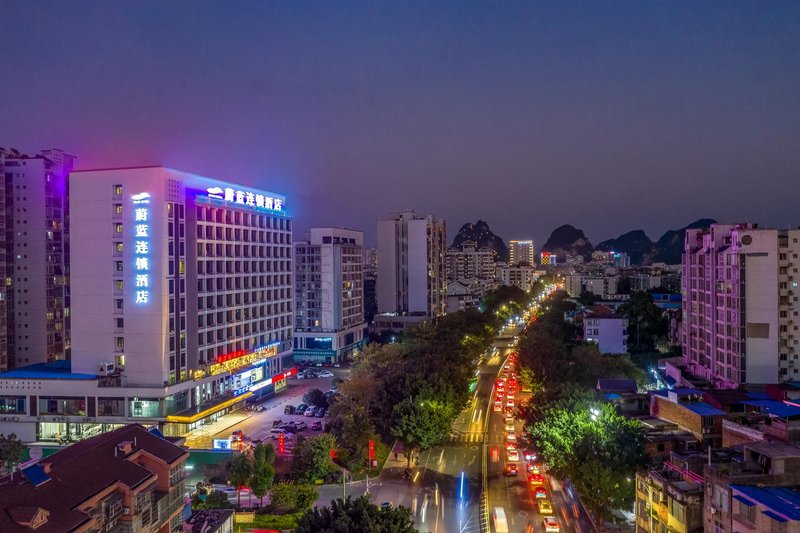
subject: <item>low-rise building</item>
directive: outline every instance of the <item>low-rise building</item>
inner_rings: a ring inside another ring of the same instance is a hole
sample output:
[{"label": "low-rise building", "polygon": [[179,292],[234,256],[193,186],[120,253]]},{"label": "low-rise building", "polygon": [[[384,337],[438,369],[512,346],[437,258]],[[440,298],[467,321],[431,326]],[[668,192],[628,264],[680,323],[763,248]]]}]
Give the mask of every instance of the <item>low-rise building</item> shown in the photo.
[{"label": "low-rise building", "polygon": [[601,353],[606,354],[616,354],[627,353],[627,334],[628,322],[626,318],[615,313],[611,308],[601,305],[596,305],[583,310],[583,337],[585,341],[596,343]]},{"label": "low-rise building", "polygon": [[188,452],[165,438],[155,430],[149,431],[140,425],[133,424],[79,442],[36,462],[23,465],[20,470],[0,479],[0,496],[5,512],[0,513],[0,531],[6,532],[34,530],[40,533],[60,533],[68,531],[126,533],[130,532],[165,533],[181,530],[183,522],[181,513],[185,506],[184,493],[186,477],[184,467]]},{"label": "low-rise building", "polygon": [[709,446],[720,447],[722,440],[722,420],[725,412],[703,401],[702,391],[685,388],[677,388],[670,390],[660,390],[652,392],[650,414],[677,424],[680,428],[690,432],[701,442],[704,448]]},{"label": "low-rise building", "polygon": [[[797,487],[800,483],[800,448],[791,444],[776,442],[754,442],[742,445],[742,458],[725,463],[713,463],[704,467],[705,492],[704,521],[704,530],[725,533],[744,531],[798,531],[798,518],[792,518],[786,511],[790,508],[800,509],[800,501],[789,493],[773,490],[779,487]],[[772,490],[756,491],[757,487]],[[789,505],[776,507],[782,502]]]},{"label": "low-rise building", "polygon": [[509,266],[503,265],[498,267],[496,276],[501,281],[503,285],[516,286],[526,291],[530,290],[534,281],[538,280],[539,274],[531,265],[524,263],[513,266]]},{"label": "low-rise building", "polygon": [[659,533],[665,531],[676,533],[691,533],[703,531],[703,480],[702,476],[672,461],[666,461],[656,469],[636,473],[636,532]]},{"label": "low-rise building", "polygon": [[229,509],[211,509],[209,510],[198,510],[193,512],[191,516],[185,523],[183,529],[183,533],[232,533],[234,525],[234,511]]}]

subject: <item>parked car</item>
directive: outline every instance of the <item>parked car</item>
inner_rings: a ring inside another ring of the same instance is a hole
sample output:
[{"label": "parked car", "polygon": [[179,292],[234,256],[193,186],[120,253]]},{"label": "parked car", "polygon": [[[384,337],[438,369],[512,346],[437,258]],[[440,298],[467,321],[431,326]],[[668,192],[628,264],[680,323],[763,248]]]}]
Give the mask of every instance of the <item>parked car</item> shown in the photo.
[{"label": "parked car", "polygon": [[318,418],[323,418],[326,413],[327,409],[323,407],[319,408],[318,408],[314,416],[315,416]]},{"label": "parked car", "polygon": [[322,429],[322,421],[314,421],[311,426],[311,430],[317,431],[321,431]]},{"label": "parked car", "polygon": [[318,377],[323,378],[330,378],[334,377],[334,374],[329,371],[323,371],[318,374]]},{"label": "parked car", "polygon": [[296,408],[296,414],[303,414],[308,407],[308,405],[304,403],[300,403]]},{"label": "parked car", "polygon": [[285,436],[288,432],[284,429],[280,428],[273,428],[270,433],[270,437],[277,440],[278,439],[280,434],[284,434]]},{"label": "parked car", "polygon": [[274,428],[278,427],[283,424],[283,421],[281,419],[277,419],[272,421],[272,428]]},{"label": "parked car", "polygon": [[312,417],[315,416],[316,412],[316,408],[313,406],[309,406],[304,413],[304,416],[308,417]]},{"label": "parked car", "polygon": [[295,421],[294,424],[295,429],[299,431],[307,428],[308,426],[306,422],[302,420],[298,421]]},{"label": "parked car", "polygon": [[284,414],[291,415],[291,414],[295,414],[295,407],[291,405],[286,405],[284,409]]}]

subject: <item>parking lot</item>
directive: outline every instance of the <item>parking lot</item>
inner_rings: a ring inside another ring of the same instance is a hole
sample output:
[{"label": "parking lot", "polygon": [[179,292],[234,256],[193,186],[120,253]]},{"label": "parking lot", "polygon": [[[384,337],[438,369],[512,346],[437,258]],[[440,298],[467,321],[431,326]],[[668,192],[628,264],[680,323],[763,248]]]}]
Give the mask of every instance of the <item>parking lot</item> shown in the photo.
[{"label": "parking lot", "polygon": [[[186,436],[188,446],[194,448],[211,448],[214,439],[228,439],[235,430],[242,430],[246,441],[259,440],[269,441],[273,420],[280,419],[284,421],[301,419],[309,423],[321,419],[284,414],[284,409],[286,405],[296,406],[301,403],[304,395],[310,390],[316,388],[324,392],[330,389],[333,381],[333,377],[323,378],[319,377],[308,379],[292,379],[288,381],[287,389],[259,403],[266,409],[260,412],[256,411],[237,411],[223,417],[213,424],[196,429]],[[350,370],[340,368],[322,368],[316,370],[327,370],[336,377],[345,378]],[[307,437],[321,432],[307,429],[300,432]]]}]

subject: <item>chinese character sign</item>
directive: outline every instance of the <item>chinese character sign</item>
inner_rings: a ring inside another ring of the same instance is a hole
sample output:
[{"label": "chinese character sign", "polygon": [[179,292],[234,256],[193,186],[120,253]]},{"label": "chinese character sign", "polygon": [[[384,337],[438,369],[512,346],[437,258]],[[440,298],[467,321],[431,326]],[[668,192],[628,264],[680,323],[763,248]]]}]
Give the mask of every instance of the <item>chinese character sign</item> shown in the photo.
[{"label": "chinese character sign", "polygon": [[265,210],[278,211],[283,211],[284,201],[282,198],[267,196],[263,194],[240,190],[228,187],[223,190],[218,187],[212,187],[207,189],[208,197],[220,199],[233,204]]},{"label": "chinese character sign", "polygon": [[134,283],[134,300],[136,304],[148,304],[150,299],[150,220],[151,212],[149,206],[149,194],[141,193],[133,196],[134,210],[134,268],[135,272]]}]

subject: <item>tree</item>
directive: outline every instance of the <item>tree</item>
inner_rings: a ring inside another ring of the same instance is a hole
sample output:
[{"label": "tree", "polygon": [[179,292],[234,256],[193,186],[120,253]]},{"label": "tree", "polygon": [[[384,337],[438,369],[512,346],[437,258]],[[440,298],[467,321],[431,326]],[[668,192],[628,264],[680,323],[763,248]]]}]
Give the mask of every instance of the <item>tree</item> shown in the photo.
[{"label": "tree", "polygon": [[216,490],[206,496],[205,500],[201,500],[199,494],[194,494],[192,498],[192,509],[225,509],[231,507],[228,497],[224,492]]},{"label": "tree", "polygon": [[337,442],[348,454],[351,459],[349,466],[353,469],[363,467],[367,459],[368,440],[377,440],[371,423],[367,406],[362,398],[353,397],[348,395],[340,398],[331,405],[330,412],[330,430]]},{"label": "tree", "polygon": [[314,388],[306,393],[303,397],[303,402],[312,405],[316,407],[328,407],[328,402],[323,393],[320,389]]},{"label": "tree", "polygon": [[284,512],[290,511],[296,507],[296,494],[295,490],[296,486],[293,482],[280,482],[274,485],[273,485],[270,491],[270,502],[273,507]]},{"label": "tree", "polygon": [[612,509],[628,507],[633,502],[634,486],[630,480],[637,469],[644,466],[643,436],[637,421],[629,420],[619,415],[610,404],[595,404],[586,393],[563,398],[544,411],[544,415],[527,428],[531,438],[538,446],[553,475],[557,478],[569,478],[578,490],[584,504],[606,517]]},{"label": "tree", "polygon": [[317,533],[321,532],[356,533],[375,531],[398,533],[416,533],[409,509],[401,506],[397,507],[392,506],[381,508],[371,502],[366,495],[355,499],[350,498],[333,500],[329,506],[321,507],[315,507],[307,511],[300,521],[296,530],[297,533]]},{"label": "tree", "polygon": [[252,476],[250,480],[250,486],[253,493],[260,501],[260,506],[263,506],[263,498],[267,493],[273,482],[275,474],[275,470],[273,465],[275,458],[275,452],[272,445],[258,444],[254,451],[253,469]]},{"label": "tree", "polygon": [[17,438],[15,433],[11,433],[7,436],[0,433],[0,464],[2,464],[3,468],[9,470],[22,461],[23,452],[25,447],[21,441]]},{"label": "tree", "polygon": [[235,486],[237,494],[237,505],[240,505],[240,492],[241,488],[249,486],[250,481],[253,473],[253,467],[251,459],[247,456],[243,454],[236,454],[227,466],[227,474],[229,483]]},{"label": "tree", "polygon": [[299,439],[295,447],[293,463],[293,469],[296,480],[303,482],[311,482],[331,476],[337,469],[331,458],[331,450],[335,450],[337,446],[335,438],[329,434],[322,434],[306,439]]},{"label": "tree", "polygon": [[578,297],[578,301],[583,305],[588,307],[594,305],[599,298],[591,291],[583,290]]},{"label": "tree", "polygon": [[[392,434],[403,443],[405,449],[411,451],[424,450],[443,441],[449,432],[455,417],[455,412],[451,405],[426,397],[415,400],[408,398],[399,403],[394,409],[394,422],[392,428]],[[410,467],[410,454],[407,453],[408,463]]]},{"label": "tree", "polygon": [[295,504],[294,508],[295,512],[305,512],[313,506],[314,502],[318,499],[319,495],[317,488],[312,484],[306,483],[304,484],[299,484],[295,486]]},{"label": "tree", "polygon": [[668,327],[668,321],[664,316],[663,311],[654,303],[650,294],[646,292],[636,292],[631,296],[630,300],[619,307],[619,313],[628,318],[628,345],[632,351],[641,352],[654,351],[656,343],[667,335]]}]

